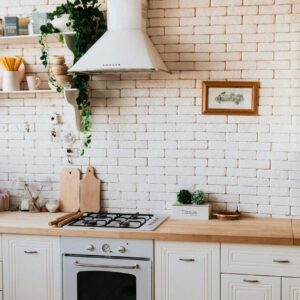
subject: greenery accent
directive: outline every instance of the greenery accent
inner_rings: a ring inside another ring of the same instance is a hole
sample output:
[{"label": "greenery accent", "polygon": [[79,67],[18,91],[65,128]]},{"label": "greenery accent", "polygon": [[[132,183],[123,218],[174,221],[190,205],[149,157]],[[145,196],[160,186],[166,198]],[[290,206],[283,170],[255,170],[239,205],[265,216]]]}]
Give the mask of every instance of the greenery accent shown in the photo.
[{"label": "greenery accent", "polygon": [[181,190],[179,191],[181,192],[177,193],[177,201],[181,204],[191,204],[192,198],[192,194],[187,190],[183,190],[185,189]]},{"label": "greenery accent", "polygon": [[[69,23],[66,25],[75,31],[75,46],[73,50],[74,58],[74,65],[87,51],[106,31],[106,23],[103,12],[100,9],[100,5],[97,0],[75,0],[72,2],[67,0],[65,4],[58,6],[53,12],[49,14],[49,19],[52,20],[65,14],[69,14]],[[77,100],[78,107],[82,115],[83,143],[81,151],[81,155],[84,155],[86,149],[91,144],[91,111],[89,97],[89,88],[88,83],[89,79],[89,75],[75,73],[73,76],[74,87],[80,90]],[[63,41],[62,35],[59,32],[51,23],[41,26],[41,37],[39,41],[42,47],[41,50],[41,59],[44,66],[49,68],[50,81],[56,88],[58,92],[62,92],[63,88],[58,86],[49,66],[48,49],[46,41],[47,34],[58,34],[59,41]]]},{"label": "greenery accent", "polygon": [[203,191],[196,191],[192,193],[192,203],[198,205],[199,205],[203,204],[205,200],[205,196]]}]

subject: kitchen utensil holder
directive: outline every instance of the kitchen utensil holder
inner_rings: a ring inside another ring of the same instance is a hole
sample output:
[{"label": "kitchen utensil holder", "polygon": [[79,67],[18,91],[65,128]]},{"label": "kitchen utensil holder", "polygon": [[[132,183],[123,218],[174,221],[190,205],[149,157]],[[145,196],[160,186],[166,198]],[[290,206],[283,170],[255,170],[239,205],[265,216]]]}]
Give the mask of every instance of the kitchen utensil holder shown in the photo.
[{"label": "kitchen utensil holder", "polygon": [[4,71],[3,76],[3,90],[4,92],[19,91],[20,89],[20,83],[19,78],[18,71]]}]

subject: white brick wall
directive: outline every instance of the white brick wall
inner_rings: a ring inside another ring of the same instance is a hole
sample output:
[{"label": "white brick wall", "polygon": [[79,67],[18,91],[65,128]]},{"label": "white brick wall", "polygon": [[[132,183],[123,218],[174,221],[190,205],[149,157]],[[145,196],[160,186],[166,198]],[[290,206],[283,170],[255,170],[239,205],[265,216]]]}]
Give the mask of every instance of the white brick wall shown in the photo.
[{"label": "white brick wall", "polygon": [[[85,157],[74,159],[74,165],[84,171],[89,164],[94,165],[102,182],[102,205],[107,209],[113,210],[165,212],[169,211],[180,188],[201,189],[208,193],[215,209],[239,209],[247,213],[268,216],[285,216],[300,217],[300,117],[299,96],[300,0],[149,0],[149,34],[173,74],[128,73],[107,75],[95,75],[91,83],[93,112],[93,142]],[[68,124],[70,111],[64,100],[56,95],[2,95],[0,97],[0,187],[9,187],[15,196],[23,195],[19,184],[24,180],[44,185],[43,198],[58,198],[60,168],[68,165],[62,145],[50,142],[50,112],[61,113]],[[201,116],[201,80],[223,80],[257,80],[261,81],[259,117],[230,116]],[[25,55],[27,72],[38,74],[46,82],[47,76],[39,63],[39,45],[13,46],[0,45],[0,55]],[[0,5],[0,15],[27,14],[35,7],[42,11],[51,10],[63,0],[2,1]],[[70,61],[69,52],[58,44],[53,43],[50,54],[65,53]],[[29,122],[31,130],[28,134],[23,131],[23,122]]]}]

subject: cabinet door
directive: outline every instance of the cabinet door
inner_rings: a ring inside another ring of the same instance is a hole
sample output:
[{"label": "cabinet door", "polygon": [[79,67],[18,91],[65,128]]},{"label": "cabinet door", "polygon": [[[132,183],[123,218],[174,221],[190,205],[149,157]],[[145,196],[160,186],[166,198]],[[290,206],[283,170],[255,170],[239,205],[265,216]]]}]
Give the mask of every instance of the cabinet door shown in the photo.
[{"label": "cabinet door", "polygon": [[54,300],[61,299],[61,265],[59,245],[59,237],[53,237],[29,236],[11,235],[3,235],[3,254],[4,300]]},{"label": "cabinet door", "polygon": [[282,278],[282,300],[300,300],[300,278]]},{"label": "cabinet door", "polygon": [[220,248],[219,244],[198,243],[156,242],[155,247],[155,300],[220,300]]},{"label": "cabinet door", "polygon": [[221,300],[226,300],[281,300],[281,277],[256,276],[242,275],[222,274],[221,283]]}]

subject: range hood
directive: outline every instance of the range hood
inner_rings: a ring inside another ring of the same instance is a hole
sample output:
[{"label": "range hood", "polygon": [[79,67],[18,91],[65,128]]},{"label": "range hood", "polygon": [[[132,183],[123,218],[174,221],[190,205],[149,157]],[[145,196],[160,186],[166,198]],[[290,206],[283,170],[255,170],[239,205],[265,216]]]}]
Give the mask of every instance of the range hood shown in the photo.
[{"label": "range hood", "polygon": [[133,71],[164,71],[168,72],[167,68],[146,32],[147,10],[147,0],[107,0],[107,12],[108,30],[83,56],[68,72],[91,73]]}]

